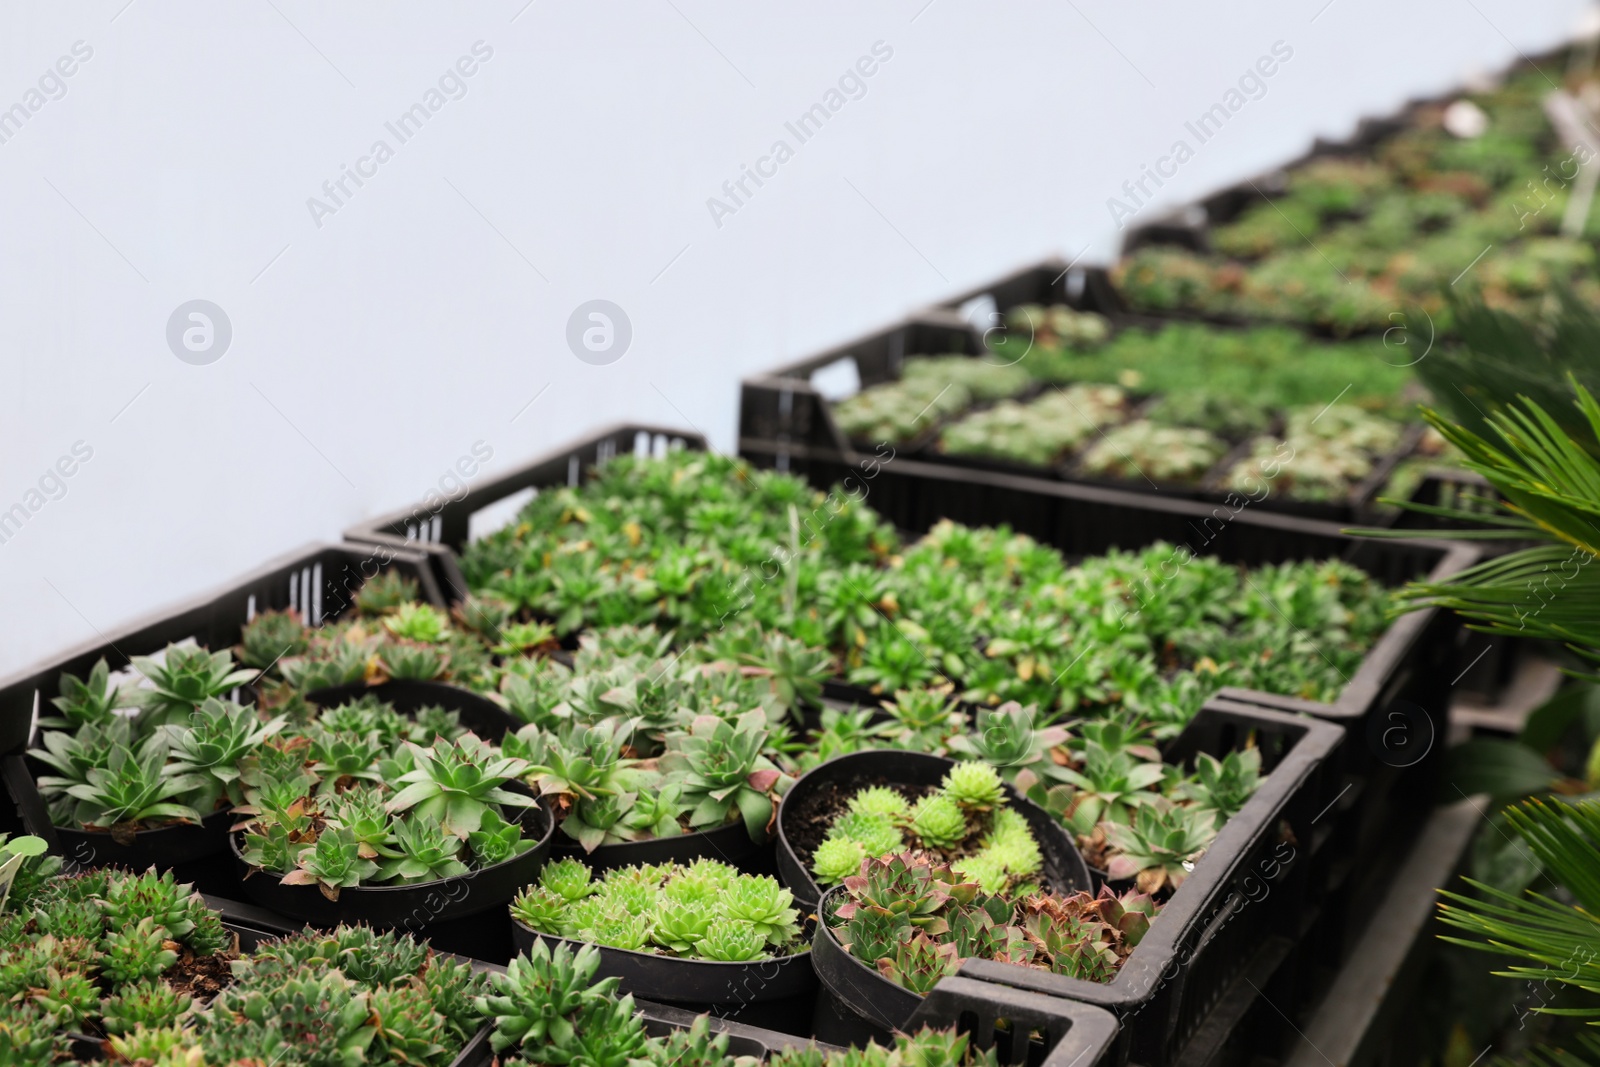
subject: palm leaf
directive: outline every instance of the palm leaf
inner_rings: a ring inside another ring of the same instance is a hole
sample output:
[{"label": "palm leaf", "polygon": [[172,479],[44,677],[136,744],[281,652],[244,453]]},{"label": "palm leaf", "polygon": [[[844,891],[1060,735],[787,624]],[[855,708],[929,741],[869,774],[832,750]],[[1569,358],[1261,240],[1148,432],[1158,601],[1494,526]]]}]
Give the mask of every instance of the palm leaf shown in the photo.
[{"label": "palm leaf", "polygon": [[1572,804],[1534,799],[1506,812],[1511,825],[1555,881],[1575,897],[1577,906],[1531,891],[1517,895],[1466,878],[1480,897],[1442,891],[1440,918],[1445,924],[1474,935],[1471,939],[1442,935],[1444,940],[1473,949],[1508,956],[1517,962],[1496,975],[1568,986],[1598,997],[1592,1004],[1571,1008],[1534,1009],[1545,1013],[1577,1016],[1600,1026],[1600,802],[1590,800]]},{"label": "palm leaf", "polygon": [[[1516,404],[1486,416],[1483,421],[1497,441],[1426,409],[1423,416],[1463,453],[1465,465],[1483,476],[1500,495],[1502,512],[1478,539],[1513,538],[1543,542],[1475,565],[1442,582],[1413,582],[1399,594],[1400,611],[1435,606],[1457,611],[1477,630],[1561,641],[1592,660],[1600,660],[1600,567],[1589,568],[1600,554],[1600,402],[1570,375],[1568,381],[1577,398],[1560,421],[1536,401],[1523,395]],[[1481,522],[1484,517],[1459,509],[1413,506],[1413,510],[1439,517]],[[1429,536],[1432,531],[1362,531],[1382,536]]]}]

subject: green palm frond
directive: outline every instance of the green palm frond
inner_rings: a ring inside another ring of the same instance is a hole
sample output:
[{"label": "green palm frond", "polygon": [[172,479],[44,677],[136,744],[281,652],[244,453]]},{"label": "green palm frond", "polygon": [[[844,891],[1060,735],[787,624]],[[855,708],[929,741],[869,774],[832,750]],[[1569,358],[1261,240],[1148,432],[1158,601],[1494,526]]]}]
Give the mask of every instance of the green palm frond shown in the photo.
[{"label": "green palm frond", "polygon": [[[1501,496],[1503,513],[1479,537],[1530,540],[1543,543],[1477,564],[1442,582],[1415,582],[1402,591],[1400,601],[1405,610],[1437,605],[1456,611],[1480,630],[1562,641],[1582,655],[1600,661],[1600,567],[1590,567],[1600,555],[1600,405],[1588,389],[1569,376],[1577,401],[1570,406],[1584,428],[1582,438],[1576,437],[1538,402],[1527,397],[1486,419],[1498,442],[1425,409],[1424,416],[1463,453],[1465,465],[1485,477]],[[1483,517],[1449,509],[1416,507],[1417,512],[1481,522]]]},{"label": "green palm frond", "polygon": [[1489,307],[1476,298],[1454,298],[1451,315],[1455,342],[1431,352],[1415,365],[1415,372],[1456,423],[1483,437],[1491,434],[1487,417],[1514,397],[1527,397],[1554,415],[1568,432],[1581,438],[1582,424],[1567,404],[1569,374],[1591,391],[1600,391],[1600,315],[1569,290],[1556,290],[1554,313],[1540,317]]},{"label": "green palm frond", "polygon": [[1516,962],[1496,975],[1576,989],[1596,997],[1591,1004],[1574,1007],[1540,1007],[1533,1010],[1546,1014],[1574,1016],[1600,1026],[1600,801],[1584,801],[1573,804],[1535,799],[1506,812],[1513,829],[1556,882],[1570,892],[1577,903],[1573,905],[1530,891],[1518,896],[1472,880],[1465,880],[1482,895],[1475,898],[1442,890],[1441,921],[1475,936],[1471,938],[1443,937],[1454,944],[1513,958]]},{"label": "green palm frond", "polygon": [[1487,1062],[1492,1067],[1592,1067],[1600,1062],[1600,1037],[1583,1033],[1563,1043],[1566,1047],[1546,1046],[1537,1046],[1516,1057],[1497,1057]]}]

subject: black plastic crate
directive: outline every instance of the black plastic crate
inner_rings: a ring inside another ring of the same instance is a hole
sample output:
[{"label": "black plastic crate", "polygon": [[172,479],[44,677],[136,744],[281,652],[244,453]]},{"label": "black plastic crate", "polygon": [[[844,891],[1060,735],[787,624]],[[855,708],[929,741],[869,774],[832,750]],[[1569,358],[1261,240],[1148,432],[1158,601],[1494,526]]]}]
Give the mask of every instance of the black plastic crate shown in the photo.
[{"label": "black plastic crate", "polygon": [[[1053,259],[1011,273],[991,284],[974,289],[941,306],[941,310],[957,310],[964,318],[998,323],[1006,311],[1022,304],[1065,304],[1073,309],[1100,312],[1117,329],[1156,330],[1175,323],[1196,321],[1196,316],[1174,313],[1155,314],[1131,309],[1104,269],[1097,267],[1068,267]],[[1422,426],[1412,423],[1394,450],[1376,459],[1370,472],[1343,501],[1306,501],[1270,496],[1255,505],[1267,510],[1336,522],[1388,523],[1395,518],[1392,512],[1377,508],[1376,501],[1398,464],[1413,454],[1422,436]],[[1085,484],[1099,484],[1141,492],[1148,491],[1217,503],[1239,496],[1220,485],[1219,468],[1244,458],[1245,447],[1236,445],[1202,481],[1194,486],[1156,486],[1139,479],[1098,479],[1064,469],[1052,473],[1067,480]],[[1206,320],[1221,327],[1276,326],[1318,332],[1292,323]],[[1312,156],[1343,151],[1336,146],[1326,145]],[[1020,473],[1042,476],[1052,474],[1042,468]],[[990,468],[1001,470],[1013,465],[995,463]]]},{"label": "black plastic crate", "polygon": [[[907,1030],[956,1028],[967,1035],[973,1047],[995,1050],[1001,1067],[1107,1067],[1118,1062],[1113,1054],[1119,1040],[1118,1021],[1109,1013],[1093,1006],[960,977],[944,978],[925,999]],[[756,1027],[712,1015],[707,1017],[711,1031],[730,1035],[728,1053],[764,1061],[775,1052],[810,1047],[829,1052],[837,1048],[802,1036]],[[698,1016],[684,1009],[635,999],[635,1005],[653,1037],[690,1027]],[[486,1039],[481,1043],[481,1058],[463,1059],[451,1067],[486,1067],[494,1060]],[[503,971],[502,966],[472,962],[474,967],[488,971]]]},{"label": "black plastic crate", "polygon": [[[169,644],[191,639],[214,652],[237,645],[243,625],[261,611],[296,609],[310,626],[337,618],[353,606],[355,593],[366,580],[384,571],[395,570],[418,582],[420,596],[439,606],[446,604],[423,555],[415,552],[352,544],[320,544],[284,556],[219,592],[209,593],[163,610],[0,682],[0,776],[11,804],[0,806],[0,822],[43,838],[70,863],[95,865],[95,850],[66,849],[50,820],[23,752],[34,739],[38,716],[49,713],[49,701],[59,694],[62,674],[85,676],[102,657],[114,672],[129,667],[131,657],[157,653]],[[180,876],[199,880],[202,889],[214,889],[233,880],[231,859],[222,853],[193,870],[178,868]]]},{"label": "black plastic crate", "polygon": [[619,454],[663,456],[670,447],[705,451],[706,440],[697,433],[645,424],[624,423],[613,426],[545,454],[496,479],[466,488],[459,497],[422,502],[366,521],[345,531],[346,540],[423,553],[439,590],[454,602],[466,597],[468,590],[457,560],[472,535],[472,516],[494,504],[517,507],[518,503],[507,498],[528,499],[544,488],[582,485],[592,470]]},{"label": "black plastic crate", "polygon": [[1235,1032],[1259,997],[1288,1008],[1295,995],[1280,966],[1300,934],[1316,837],[1316,823],[1343,731],[1339,727],[1304,716],[1287,715],[1225,700],[1212,700],[1162,753],[1169,762],[1186,763],[1201,751],[1220,757],[1252,740],[1261,751],[1264,779],[1257,793],[1224,826],[1205,855],[1167,903],[1112,982],[1101,984],[990,961],[968,961],[961,975],[1095,1005],[1115,1014],[1126,1033],[1126,1059],[1146,1067],[1209,1061],[1217,1047],[1244,1041],[1257,1056],[1281,1053],[1291,1036],[1266,1027],[1244,1036]]},{"label": "black plastic crate", "polygon": [[[1244,458],[1245,443],[1236,444],[1201,481],[1191,484],[1155,484],[1142,479],[1116,479],[1081,473],[1070,459],[1054,466],[1031,466],[1002,459],[944,455],[931,447],[936,428],[911,441],[875,444],[851,440],[836,424],[831,403],[813,379],[843,361],[852,361],[862,389],[898,378],[905,358],[920,355],[963,354],[982,359],[985,336],[1002,328],[1003,313],[1023,303],[1060,304],[1105,315],[1116,329],[1153,329],[1186,318],[1153,316],[1130,311],[1103,269],[1048,260],[1016,271],[855,341],[741,382],[740,449],[774,444],[851,463],[868,456],[906,455],[931,465],[950,466],[1216,503],[1244,498],[1222,484],[1223,467]],[[1372,470],[1343,501],[1303,501],[1269,493],[1254,503],[1254,508],[1337,522],[1383,522],[1393,517],[1373,504],[1395,467],[1414,450],[1422,432],[1412,426],[1395,450],[1375,460]]]}]

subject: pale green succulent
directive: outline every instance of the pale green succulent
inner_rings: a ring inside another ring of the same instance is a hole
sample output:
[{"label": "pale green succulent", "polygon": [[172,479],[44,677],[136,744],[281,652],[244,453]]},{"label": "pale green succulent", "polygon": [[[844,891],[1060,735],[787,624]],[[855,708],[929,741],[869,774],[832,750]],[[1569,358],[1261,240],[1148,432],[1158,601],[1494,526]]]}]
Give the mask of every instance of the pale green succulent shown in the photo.
[{"label": "pale green succulent", "polygon": [[998,807],[1003,801],[1003,786],[998,772],[988,763],[973,761],[957,763],[945,777],[941,786],[941,791],[963,809],[985,811]]},{"label": "pale green succulent", "polygon": [[851,813],[869,815],[883,815],[893,818],[906,817],[910,811],[910,803],[900,792],[885,786],[874,786],[862,790],[853,795],[848,802],[848,808]]},{"label": "pale green succulent", "polygon": [[[633,951],[648,951],[687,958],[743,961],[803,951],[805,943],[791,893],[772,878],[745,874],[727,865],[703,859],[686,866],[672,863],[615,868],[594,881],[587,867],[572,857],[546,866],[539,886],[526,888],[510,905],[513,918],[537,932]],[[757,948],[748,948],[753,936]]]},{"label": "pale green succulent", "polygon": [[830,837],[819,845],[812,858],[811,870],[821,885],[832,885],[857,873],[863,860],[867,859],[867,851],[861,843],[845,837]]},{"label": "pale green succulent", "polygon": [[954,799],[944,794],[932,794],[919,801],[914,808],[910,829],[924,844],[936,848],[947,849],[956,847],[967,836],[968,828],[966,815]]}]

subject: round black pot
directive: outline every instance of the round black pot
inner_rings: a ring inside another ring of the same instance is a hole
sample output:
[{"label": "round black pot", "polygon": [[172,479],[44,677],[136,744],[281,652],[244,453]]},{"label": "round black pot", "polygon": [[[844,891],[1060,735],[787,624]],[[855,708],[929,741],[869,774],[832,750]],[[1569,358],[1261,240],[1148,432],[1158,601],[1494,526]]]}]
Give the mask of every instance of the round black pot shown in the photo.
[{"label": "round black pot", "polygon": [[[841,756],[820,765],[800,778],[783,798],[778,811],[776,861],[781,883],[793,893],[796,903],[807,910],[816,908],[823,891],[813,878],[808,863],[804,862],[791,844],[787,820],[803,809],[828,787],[848,793],[875,783],[936,788],[956,761],[930,754],[889,750],[870,750]],[[1051,890],[1063,894],[1079,891],[1093,892],[1095,887],[1085,862],[1065,829],[1047,813],[1006,785],[1007,802],[1022,814],[1039,845],[1042,858],[1041,874]]]},{"label": "round black pot", "polygon": [[575,857],[597,872],[628,866],[661,864],[668,862],[688,864],[702,857],[724,862],[747,873],[775,873],[772,842],[758,843],[751,840],[742,819],[719,828],[667,837],[600,845],[592,851],[585,851],[577,841],[558,829],[552,850],[552,858]]},{"label": "round black pot", "polygon": [[434,705],[457,712],[462,725],[484,740],[498,741],[522,725],[514,716],[490,699],[467,689],[441,682],[408,680],[390,680],[376,685],[357,682],[315,690],[308,693],[306,699],[322,708],[334,707],[369,694],[389,703],[401,714],[410,715],[422,707]]},{"label": "round black pot", "polygon": [[904,1029],[924,998],[887,978],[873,967],[851,956],[842,946],[826,922],[829,906],[838,904],[843,887],[836,887],[827,894],[821,904],[812,949],[812,962],[821,986],[813,1017],[812,1035],[816,1040],[830,1044],[858,1046],[870,1041],[891,1044],[894,1031]]},{"label": "round black pot", "polygon": [[[819,986],[809,950],[772,960],[741,963],[686,959],[597,945],[601,960],[596,978],[619,977],[619,991],[643,999],[789,1033],[804,1033],[812,1016]],[[553,948],[563,944],[576,951],[586,943],[537,932],[513,918],[513,931],[517,952],[527,952],[537,940],[545,940]]]},{"label": "round black pot", "polygon": [[87,868],[114,866],[141,873],[152,868],[162,872],[171,871],[179,882],[192,883],[197,891],[226,897],[239,889],[236,873],[226,857],[229,827],[236,817],[227,809],[205,816],[200,824],[184,823],[136,832],[128,845],[117,842],[109,832],[57,827],[55,831],[64,858],[69,865]]},{"label": "round black pot", "polygon": [[556,824],[552,815],[544,805],[523,810],[524,825],[534,827],[539,835],[533,847],[512,859],[459,876],[400,886],[365,886],[342,889],[336,902],[328,899],[315,885],[284,885],[278,874],[252,868],[242,857],[240,832],[227,835],[245,895],[253,902],[294,921],[328,929],[343,923],[364,923],[380,929],[401,929],[431,941],[434,948],[493,962],[505,962],[510,956],[509,902],[521,888],[535,881],[549,854]]}]

